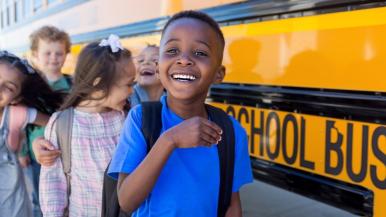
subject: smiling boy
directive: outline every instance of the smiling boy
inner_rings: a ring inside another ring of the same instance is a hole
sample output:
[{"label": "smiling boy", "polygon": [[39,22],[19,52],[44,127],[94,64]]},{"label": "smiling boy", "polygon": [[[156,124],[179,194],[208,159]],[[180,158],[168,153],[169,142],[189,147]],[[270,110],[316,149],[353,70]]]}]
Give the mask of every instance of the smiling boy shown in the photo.
[{"label": "smiling boy", "polygon": [[164,89],[160,81],[159,76],[158,66],[159,56],[159,47],[154,45],[149,45],[144,48],[136,58],[136,62],[137,72],[136,78],[137,84],[133,87],[134,91],[130,98],[130,102],[133,107],[136,105],[146,101],[159,101],[160,97],[164,94]]},{"label": "smiling boy", "polygon": [[207,15],[197,11],[184,11],[173,16],[166,24],[161,36],[159,70],[161,82],[167,91],[167,96],[161,98],[162,108],[161,114],[162,124],[161,134],[149,152],[141,128],[142,113],[141,106],[133,107],[128,116],[118,146],[110,166],[109,175],[118,178],[118,198],[122,209],[129,212],[133,212],[133,216],[214,216],[238,217],[242,215],[239,193],[239,189],[247,183],[252,182],[252,176],[247,144],[247,137],[245,131],[236,120],[230,117],[233,127],[235,138],[234,167],[232,191],[230,203],[224,215],[218,213],[218,205],[220,177],[219,159],[217,145],[222,138],[223,130],[211,120],[205,104],[205,100],[211,84],[219,83],[224,79],[225,69],[222,65],[222,59],[225,42],[221,31],[217,23]]}]

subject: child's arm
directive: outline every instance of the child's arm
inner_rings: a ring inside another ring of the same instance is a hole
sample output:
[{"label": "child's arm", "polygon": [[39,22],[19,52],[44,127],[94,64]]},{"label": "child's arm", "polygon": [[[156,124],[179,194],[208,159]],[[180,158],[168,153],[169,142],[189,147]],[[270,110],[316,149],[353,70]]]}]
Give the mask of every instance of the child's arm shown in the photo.
[{"label": "child's arm", "polygon": [[118,186],[118,195],[119,203],[122,209],[127,212],[134,212],[148,196],[157,180],[164,165],[175,148],[187,148],[201,146],[210,146],[213,144],[217,144],[221,139],[222,129],[212,122],[199,117],[195,117],[185,121],[163,133],[156,142],[153,147],[144,159],[132,173],[128,175],[122,174],[119,175]]},{"label": "child's arm", "polygon": [[39,126],[46,126],[46,125],[48,122],[50,117],[47,115],[40,112],[37,112],[36,118],[34,122],[32,123]]},{"label": "child's arm", "polygon": [[47,123],[50,117],[47,115],[38,111],[37,109],[30,107],[28,107],[27,114],[28,112],[27,117],[26,124],[34,124],[40,126],[46,126]]},{"label": "child's arm", "polygon": [[[63,213],[67,205],[67,184],[63,169],[61,158],[57,158],[55,162],[52,166],[43,166],[41,167],[39,187],[39,192],[40,204],[43,215],[49,217],[63,216]],[[56,149],[58,148],[56,130],[55,131],[56,124],[55,120],[57,114],[54,114],[51,118],[45,130],[45,138],[51,142]]]},{"label": "child's arm", "polygon": [[[18,160],[22,168],[26,168],[30,163],[31,161],[29,155],[29,151],[28,145],[25,139],[23,139],[21,142],[22,145],[18,151]],[[25,132],[23,129],[22,134],[23,134],[22,138],[26,138],[25,137]]]},{"label": "child's arm", "polygon": [[233,192],[231,196],[231,202],[229,207],[226,213],[225,217],[242,217],[242,210],[241,205],[239,192]]}]

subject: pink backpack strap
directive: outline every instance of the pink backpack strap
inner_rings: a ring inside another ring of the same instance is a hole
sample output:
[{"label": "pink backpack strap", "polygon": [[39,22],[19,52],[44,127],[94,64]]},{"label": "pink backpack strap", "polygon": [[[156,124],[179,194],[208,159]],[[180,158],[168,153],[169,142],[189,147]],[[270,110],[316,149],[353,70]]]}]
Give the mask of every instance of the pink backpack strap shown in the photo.
[{"label": "pink backpack strap", "polygon": [[20,148],[20,144],[22,137],[22,131],[24,128],[26,124],[27,120],[27,107],[23,106],[9,106],[9,130],[8,137],[7,139],[10,150],[15,152],[19,150],[21,147]]}]

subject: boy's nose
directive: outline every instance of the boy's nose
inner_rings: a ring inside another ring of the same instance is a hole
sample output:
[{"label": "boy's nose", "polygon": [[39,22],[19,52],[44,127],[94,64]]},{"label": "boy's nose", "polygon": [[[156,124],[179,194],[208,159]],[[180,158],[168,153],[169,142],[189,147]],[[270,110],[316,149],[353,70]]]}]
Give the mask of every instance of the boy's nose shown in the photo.
[{"label": "boy's nose", "polygon": [[184,54],[182,54],[177,60],[177,64],[182,65],[193,65],[193,63],[189,56]]},{"label": "boy's nose", "polygon": [[143,63],[143,65],[150,65],[154,64],[154,62],[150,60],[145,60]]}]

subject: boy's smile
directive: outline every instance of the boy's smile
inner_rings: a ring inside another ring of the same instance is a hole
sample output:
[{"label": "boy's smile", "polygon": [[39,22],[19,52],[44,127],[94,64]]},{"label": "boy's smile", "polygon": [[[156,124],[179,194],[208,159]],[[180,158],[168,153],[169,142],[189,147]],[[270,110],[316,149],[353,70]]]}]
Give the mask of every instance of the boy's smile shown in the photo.
[{"label": "boy's smile", "polygon": [[208,90],[211,84],[221,82],[224,75],[224,69],[221,65],[222,55],[222,47],[215,31],[207,24],[199,20],[190,18],[182,18],[169,25],[162,37],[160,47],[160,59],[159,66],[161,82],[167,90],[169,96],[175,98],[188,100],[201,99],[205,99]]},{"label": "boy's smile", "polygon": [[199,75],[198,73],[194,73],[181,71],[175,71],[177,72],[172,72],[171,75],[172,79],[176,80],[174,81],[185,82],[183,83],[189,82],[193,82],[199,79]]}]

